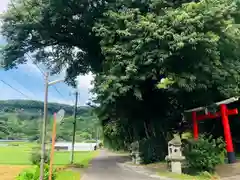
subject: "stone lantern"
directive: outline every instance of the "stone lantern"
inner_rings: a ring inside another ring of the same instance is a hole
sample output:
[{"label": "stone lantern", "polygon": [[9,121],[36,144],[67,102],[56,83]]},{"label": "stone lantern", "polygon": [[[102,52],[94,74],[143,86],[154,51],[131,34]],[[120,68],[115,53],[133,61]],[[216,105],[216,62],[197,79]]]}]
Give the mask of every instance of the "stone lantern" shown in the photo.
[{"label": "stone lantern", "polygon": [[136,165],[141,164],[142,160],[140,156],[139,149],[139,143],[140,142],[136,141],[132,143],[131,146],[131,151],[132,163],[134,164],[138,164]]},{"label": "stone lantern", "polygon": [[168,143],[168,155],[165,159],[167,160],[170,165],[171,172],[181,174],[182,172],[182,161],[186,159],[184,158],[186,157],[182,156],[182,151],[181,144],[182,146],[181,140],[179,136],[174,136],[174,138],[170,141]]}]

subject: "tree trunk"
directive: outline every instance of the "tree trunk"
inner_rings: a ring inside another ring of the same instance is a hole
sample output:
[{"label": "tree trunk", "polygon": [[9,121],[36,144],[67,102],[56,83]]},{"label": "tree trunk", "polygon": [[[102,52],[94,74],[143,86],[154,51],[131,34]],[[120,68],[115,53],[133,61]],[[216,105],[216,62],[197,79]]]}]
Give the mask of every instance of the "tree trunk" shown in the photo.
[{"label": "tree trunk", "polygon": [[147,138],[150,139],[150,134],[149,136],[148,128],[146,122],[147,121],[144,121],[144,125],[145,133]]},{"label": "tree trunk", "polygon": [[152,122],[151,125],[151,131],[154,137],[156,137],[156,130]]}]

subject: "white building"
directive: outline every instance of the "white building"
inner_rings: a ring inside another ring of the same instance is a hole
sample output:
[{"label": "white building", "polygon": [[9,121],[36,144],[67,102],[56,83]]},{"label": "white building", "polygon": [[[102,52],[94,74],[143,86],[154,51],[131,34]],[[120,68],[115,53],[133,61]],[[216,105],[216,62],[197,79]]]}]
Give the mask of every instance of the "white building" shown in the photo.
[{"label": "white building", "polygon": [[[75,151],[93,151],[97,149],[97,147],[98,143],[75,143],[74,150]],[[56,142],[55,144],[55,148],[56,150],[60,150],[71,151],[72,149],[72,143],[70,142]]]}]

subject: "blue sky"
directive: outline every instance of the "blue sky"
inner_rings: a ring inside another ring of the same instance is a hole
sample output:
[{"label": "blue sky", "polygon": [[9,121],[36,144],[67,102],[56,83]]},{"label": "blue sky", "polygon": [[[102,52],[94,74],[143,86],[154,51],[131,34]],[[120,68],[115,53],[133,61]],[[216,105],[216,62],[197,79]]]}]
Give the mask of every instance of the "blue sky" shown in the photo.
[{"label": "blue sky", "polygon": [[[26,99],[39,100],[43,100],[44,96],[44,77],[36,66],[30,62],[23,65],[19,65],[17,69],[13,69],[8,71],[0,70],[0,80],[2,80],[28,96],[27,98],[21,94],[0,81],[0,100],[13,99]],[[73,104],[74,100],[74,96],[71,94],[75,91],[64,83],[59,83],[54,86],[60,91],[61,95],[51,86],[49,88],[49,102],[56,102],[68,104]],[[92,75],[88,75],[84,76],[80,76],[77,78],[78,82],[78,92],[80,93],[79,102],[80,105],[84,105],[88,100],[90,96],[89,91],[91,85]],[[7,8],[7,5],[10,0],[0,0],[0,13],[4,12]],[[63,78],[65,73],[63,72],[55,77],[50,77],[50,81]],[[0,35],[0,44],[4,43],[4,38]]]}]

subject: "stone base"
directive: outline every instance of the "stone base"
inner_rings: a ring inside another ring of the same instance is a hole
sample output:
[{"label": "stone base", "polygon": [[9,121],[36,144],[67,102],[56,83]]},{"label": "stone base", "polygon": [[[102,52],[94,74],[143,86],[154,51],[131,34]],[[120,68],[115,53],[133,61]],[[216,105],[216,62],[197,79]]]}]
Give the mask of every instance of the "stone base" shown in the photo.
[{"label": "stone base", "polygon": [[236,159],[235,154],[234,152],[227,152],[228,162],[230,164],[236,163]]},{"label": "stone base", "polygon": [[135,164],[136,164],[136,159],[134,158],[132,158],[132,163]]},{"label": "stone base", "polygon": [[182,171],[181,162],[171,162],[171,172],[179,174],[182,174]]},{"label": "stone base", "polygon": [[137,165],[141,164],[142,160],[139,153],[137,152],[131,154],[132,158],[132,162],[133,164],[137,164]]}]

